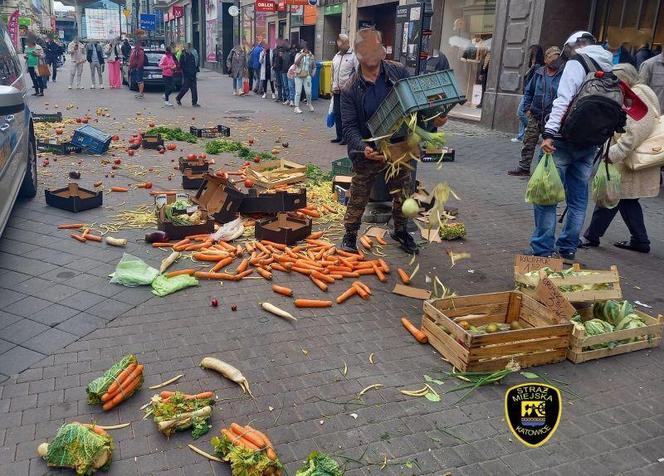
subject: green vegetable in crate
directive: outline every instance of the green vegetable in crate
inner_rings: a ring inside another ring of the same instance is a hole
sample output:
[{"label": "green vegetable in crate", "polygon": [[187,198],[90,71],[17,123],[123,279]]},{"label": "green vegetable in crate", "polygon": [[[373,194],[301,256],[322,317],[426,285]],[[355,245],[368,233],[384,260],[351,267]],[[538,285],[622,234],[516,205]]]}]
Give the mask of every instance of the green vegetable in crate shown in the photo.
[{"label": "green vegetable in crate", "polygon": [[[88,384],[86,388],[88,404],[107,404],[109,400],[107,396],[112,396],[121,390],[123,392],[124,400],[130,397],[142,384],[143,379],[142,374],[142,365],[139,364],[135,355],[131,354],[123,357],[101,376],[95,379]],[[141,370],[140,375],[136,376],[139,380],[137,385],[133,380],[129,381],[130,373],[136,370]],[[131,384],[128,388],[125,384]],[[124,389],[121,387],[125,385]]]},{"label": "green vegetable in crate", "polygon": [[610,323],[615,326],[626,316],[634,313],[634,307],[629,301],[625,300],[621,302],[613,300],[606,300],[608,301],[598,302],[593,305],[593,317],[603,320]]},{"label": "green vegetable in crate", "polygon": [[188,208],[192,206],[192,204],[189,200],[181,199],[165,206],[164,207],[164,214],[165,218],[176,226],[189,226],[204,223],[203,211],[197,210],[191,214],[187,213]]},{"label": "green vegetable in crate", "polygon": [[114,447],[112,438],[102,429],[93,425],[84,424],[73,422],[60,427],[54,439],[49,443],[41,443],[37,450],[39,456],[43,458],[49,467],[61,467],[74,469],[79,476],[88,476],[99,470],[107,470],[111,462],[112,452]]},{"label": "green vegetable in crate", "polygon": [[183,131],[181,128],[172,128],[161,126],[148,130],[145,135],[151,135],[160,134],[163,139],[181,141],[191,143],[197,143],[197,137],[191,133]]},{"label": "green vegetable in crate", "polygon": [[328,455],[324,453],[313,451],[308,457],[303,466],[296,472],[295,476],[343,476],[344,473],[338,463]]},{"label": "green vegetable in crate", "polygon": [[[614,326],[607,322],[603,320],[595,318],[584,322],[585,331],[588,336],[594,336],[609,333],[614,331]],[[611,342],[602,344],[598,344],[590,346],[591,349],[597,349],[607,347],[612,348],[616,346],[616,342]]]},{"label": "green vegetable in crate", "polygon": [[550,154],[545,154],[540,160],[528,183],[525,198],[526,202],[532,204],[545,206],[554,205],[565,200],[565,191],[553,158]]}]

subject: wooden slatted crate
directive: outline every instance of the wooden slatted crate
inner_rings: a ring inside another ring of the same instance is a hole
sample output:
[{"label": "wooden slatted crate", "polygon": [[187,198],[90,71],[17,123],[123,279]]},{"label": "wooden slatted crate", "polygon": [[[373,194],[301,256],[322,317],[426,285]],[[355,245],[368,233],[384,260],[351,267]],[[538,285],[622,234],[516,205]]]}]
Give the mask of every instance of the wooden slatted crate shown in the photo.
[{"label": "wooden slatted crate", "polygon": [[[611,266],[611,270],[582,270],[578,264],[574,264],[572,268],[576,271],[586,271],[593,274],[582,276],[559,277],[551,276],[548,277],[560,290],[570,303],[589,303],[613,299],[622,300],[622,293],[620,285],[620,278],[618,270],[616,266]],[[530,296],[536,296],[535,288],[539,282],[539,276],[531,276],[518,272],[515,267],[515,281],[519,291]],[[566,291],[559,288],[574,285],[596,285],[601,284],[605,285],[606,289],[596,289],[572,291]]]},{"label": "wooden slatted crate", "polygon": [[[422,321],[422,327],[432,345],[457,368],[463,371],[494,371],[502,369],[512,360],[518,362],[522,368],[558,362],[565,359],[573,327],[570,322],[559,323],[552,312],[534,299],[517,291],[428,300],[424,304],[424,315]],[[464,320],[474,326],[480,326],[490,323],[510,323],[517,320],[522,329],[507,330],[488,334],[474,334],[462,328],[458,323]]]},{"label": "wooden slatted crate", "polygon": [[[594,336],[589,336],[582,330],[574,327],[567,356],[568,360],[577,363],[621,354],[658,346],[661,342],[664,323],[664,316],[653,317],[635,309],[636,314],[644,320],[646,326],[640,328],[621,330]],[[606,347],[595,349],[589,348],[592,346],[625,340],[635,338],[639,340],[618,344],[613,348]],[[592,306],[579,311],[583,320],[592,319]]]}]

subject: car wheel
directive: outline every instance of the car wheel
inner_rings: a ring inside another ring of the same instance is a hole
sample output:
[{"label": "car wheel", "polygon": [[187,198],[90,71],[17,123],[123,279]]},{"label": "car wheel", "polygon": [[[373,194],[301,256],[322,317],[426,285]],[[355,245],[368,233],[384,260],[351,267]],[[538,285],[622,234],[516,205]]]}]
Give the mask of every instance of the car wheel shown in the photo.
[{"label": "car wheel", "polygon": [[31,126],[30,131],[30,135],[28,143],[28,155],[27,153],[28,166],[23,181],[19,190],[19,197],[24,198],[35,198],[37,191],[37,159],[34,132]]}]

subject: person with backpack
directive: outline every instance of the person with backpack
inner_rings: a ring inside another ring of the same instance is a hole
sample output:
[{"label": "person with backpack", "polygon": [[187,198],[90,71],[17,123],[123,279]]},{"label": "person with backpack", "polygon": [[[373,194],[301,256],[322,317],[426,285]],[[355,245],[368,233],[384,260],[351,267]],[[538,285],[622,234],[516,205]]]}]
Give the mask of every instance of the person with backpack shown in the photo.
[{"label": "person with backpack", "polygon": [[647,114],[638,121],[628,117],[624,134],[616,135],[608,151],[609,160],[617,166],[621,176],[621,185],[620,200],[617,206],[609,209],[595,206],[590,225],[584,234],[583,247],[598,247],[602,237],[619,211],[631,235],[630,240],[614,243],[615,247],[643,253],[650,252],[650,243],[644,221],[643,212],[639,202],[639,198],[654,197],[659,195],[661,171],[659,166],[648,167],[632,171],[626,164],[647,139],[661,131],[661,126],[658,126],[661,112],[656,94],[651,88],[644,84],[640,83],[637,71],[631,64],[617,64],[613,70],[615,75],[628,85],[633,91],[648,107]]},{"label": "person with backpack", "polygon": [[544,127],[544,123],[551,110],[553,102],[556,97],[558,86],[563,69],[560,49],[554,46],[547,49],[544,59],[545,66],[539,68],[535,71],[524,92],[523,101],[523,109],[528,121],[524,135],[520,161],[517,168],[507,172],[512,176],[530,176],[530,169],[534,152]]},{"label": "person with backpack", "polygon": [[579,236],[584,222],[588,199],[588,185],[598,147],[610,139],[616,131],[622,131],[626,120],[625,112],[622,108],[623,94],[618,80],[612,73],[612,53],[603,48],[589,32],[579,31],[572,34],[565,43],[564,52],[569,59],[564,67],[550,115],[544,127],[542,149],[545,154],[552,154],[565,189],[567,208],[558,240],[555,239],[556,227],[556,205],[534,205],[535,228],[530,241],[529,253],[538,256],[554,256],[557,252],[566,262],[574,259],[579,243]]}]

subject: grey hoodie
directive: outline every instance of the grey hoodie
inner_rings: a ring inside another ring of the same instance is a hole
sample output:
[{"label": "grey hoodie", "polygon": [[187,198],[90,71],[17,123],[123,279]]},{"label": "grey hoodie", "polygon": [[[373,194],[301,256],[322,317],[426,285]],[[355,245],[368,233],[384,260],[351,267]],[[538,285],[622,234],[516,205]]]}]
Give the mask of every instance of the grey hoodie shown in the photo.
[{"label": "grey hoodie", "polygon": [[[572,58],[565,66],[560,81],[557,92],[557,98],[554,100],[551,113],[545,127],[545,135],[556,135],[559,131],[561,126],[561,122],[572,100],[575,96],[583,83],[586,76],[585,70],[580,63]],[[607,72],[612,71],[613,65],[613,54],[599,45],[590,45],[576,50],[576,54],[583,54],[595,60],[602,69]]]}]

